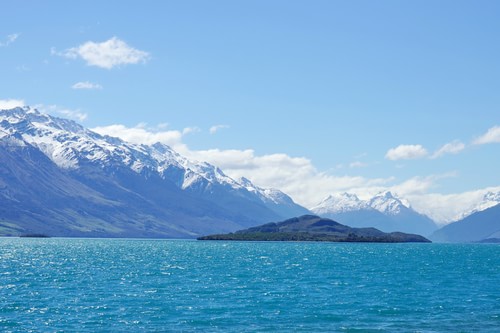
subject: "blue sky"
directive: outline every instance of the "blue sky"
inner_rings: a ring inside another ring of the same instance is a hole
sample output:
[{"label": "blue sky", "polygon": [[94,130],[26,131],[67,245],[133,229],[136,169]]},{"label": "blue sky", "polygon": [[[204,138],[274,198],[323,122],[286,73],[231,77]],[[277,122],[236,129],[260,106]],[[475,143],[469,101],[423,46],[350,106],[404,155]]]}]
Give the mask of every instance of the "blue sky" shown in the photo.
[{"label": "blue sky", "polygon": [[278,187],[306,206],[314,205],[329,193],[349,191],[366,197],[382,189],[390,189],[409,199],[416,208],[439,219],[450,219],[462,206],[478,199],[487,189],[500,187],[500,93],[499,1],[121,1],[7,1],[0,5],[4,14],[0,23],[0,105],[20,103],[35,106],[44,111],[77,120],[85,126],[137,142],[164,141],[191,158],[202,159],[219,165],[233,177],[246,176],[259,185]]}]

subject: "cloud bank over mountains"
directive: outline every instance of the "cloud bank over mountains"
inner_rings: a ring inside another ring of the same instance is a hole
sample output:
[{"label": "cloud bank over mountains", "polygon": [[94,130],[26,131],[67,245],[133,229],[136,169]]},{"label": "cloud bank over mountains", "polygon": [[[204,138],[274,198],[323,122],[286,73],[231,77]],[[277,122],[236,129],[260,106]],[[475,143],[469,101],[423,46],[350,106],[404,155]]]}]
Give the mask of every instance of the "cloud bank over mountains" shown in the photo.
[{"label": "cloud bank over mountains", "polygon": [[[194,160],[205,161],[218,166],[231,177],[236,179],[246,177],[259,186],[277,188],[288,194],[298,203],[306,207],[313,207],[330,194],[344,192],[354,193],[364,200],[384,190],[388,190],[410,200],[416,211],[427,215],[440,223],[447,223],[459,218],[464,210],[470,210],[489,191],[499,191],[500,187],[490,187],[459,193],[435,193],[440,181],[460,176],[454,171],[399,179],[390,176],[377,178],[339,174],[339,170],[327,171],[318,170],[311,159],[304,157],[296,157],[281,153],[258,155],[254,149],[212,149],[196,150],[188,146],[184,140],[187,135],[204,131],[197,127],[187,127],[181,130],[170,129],[168,124],[149,126],[144,122],[133,127],[117,124],[91,128],[97,133],[121,138],[129,142],[149,145],[160,142],[168,145],[183,155]],[[469,146],[500,142],[500,126],[494,126],[467,145],[457,140],[445,144],[431,155],[423,145],[401,145],[388,151],[385,158],[395,162],[401,159],[408,160],[422,158],[435,159],[447,154],[460,154]],[[44,112],[59,115],[80,121],[86,120],[87,114],[78,109],[74,110],[54,105],[37,105],[36,107]],[[26,105],[22,99],[0,99],[0,108],[5,109]],[[229,128],[231,126],[218,124],[204,130],[210,134],[214,134],[219,130]],[[352,162],[351,167],[361,167],[360,163]]]},{"label": "cloud bank over mountains", "polygon": [[18,99],[2,99],[4,100],[0,100],[0,109],[10,109],[24,106],[25,104],[24,100]]},{"label": "cloud bank over mountains", "polygon": [[[52,104],[53,105],[35,104],[34,108],[42,112],[46,113],[53,114],[82,122],[86,120],[88,116],[88,114],[78,109],[71,109]],[[0,99],[0,110],[5,110],[12,109],[18,107],[23,107],[27,105],[23,99]]]},{"label": "cloud bank over mountains", "polygon": [[375,194],[393,179],[368,179],[363,177],[337,176],[322,172],[316,169],[311,160],[304,157],[293,157],[281,153],[262,155],[257,155],[253,149],[238,150],[234,149],[223,150],[219,149],[195,150],[190,149],[182,140],[184,136],[193,132],[193,128],[186,128],[181,131],[177,130],[163,130],[148,128],[141,124],[135,127],[127,127],[123,125],[114,125],[91,128],[96,132],[103,135],[117,136],[130,142],[151,144],[157,142],[167,144],[180,153],[192,159],[216,164],[233,178],[247,177],[257,184],[266,184],[270,187],[281,189],[306,206],[313,206],[326,195],[332,192],[349,190],[353,188],[366,189],[371,189]]},{"label": "cloud bank over mountains", "polygon": [[[403,181],[399,181],[393,177],[379,178],[370,178],[359,176],[338,175],[318,170],[310,159],[303,157],[294,157],[281,153],[263,155],[259,155],[252,149],[222,149],[193,150],[182,141],[184,137],[194,131],[191,127],[183,130],[168,130],[163,127],[149,128],[142,123],[135,127],[127,127],[123,125],[113,125],[93,128],[93,130],[103,135],[116,136],[131,142],[151,144],[155,142],[165,143],[189,158],[200,161],[206,161],[218,166],[232,178],[246,177],[259,186],[278,188],[291,196],[297,202],[310,208],[332,193],[345,192],[353,193],[362,198],[367,198],[387,189],[409,199],[416,210],[434,219],[439,223],[447,223],[459,218],[465,208],[469,209],[489,191],[499,190],[500,187],[493,187],[455,194],[441,194],[432,192],[440,180],[458,177],[455,172],[412,177]],[[465,149],[465,145],[457,140],[444,145],[431,155],[422,145],[401,145],[388,151],[385,157],[391,160],[425,158],[437,158],[446,154],[457,154]],[[473,142],[479,144],[495,141],[496,126]],[[212,134],[217,125],[208,130]]]}]

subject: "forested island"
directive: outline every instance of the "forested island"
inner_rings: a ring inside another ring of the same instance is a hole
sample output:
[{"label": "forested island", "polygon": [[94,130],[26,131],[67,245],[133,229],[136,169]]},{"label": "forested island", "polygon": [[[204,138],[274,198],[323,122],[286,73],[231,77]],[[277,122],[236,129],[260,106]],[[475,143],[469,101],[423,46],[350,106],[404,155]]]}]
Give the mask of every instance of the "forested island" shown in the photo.
[{"label": "forested island", "polygon": [[274,222],[251,228],[238,231],[234,233],[209,235],[197,238],[200,240],[223,240],[246,241],[311,241],[334,242],[365,242],[388,243],[419,242],[429,242],[431,241],[420,235],[397,232],[386,233],[374,228],[353,228],[339,223],[333,220],[313,215],[305,215],[303,216],[289,219],[282,222]]}]

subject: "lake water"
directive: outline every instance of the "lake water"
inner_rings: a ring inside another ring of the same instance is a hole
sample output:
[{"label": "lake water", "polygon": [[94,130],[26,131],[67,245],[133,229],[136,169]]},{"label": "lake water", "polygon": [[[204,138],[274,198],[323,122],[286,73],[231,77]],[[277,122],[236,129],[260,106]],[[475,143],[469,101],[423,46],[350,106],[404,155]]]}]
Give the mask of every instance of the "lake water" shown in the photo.
[{"label": "lake water", "polygon": [[179,331],[290,332],[500,332],[500,246],[493,244],[381,244],[210,242],[163,240],[71,239],[36,239],[0,238],[0,332],[107,332]]}]

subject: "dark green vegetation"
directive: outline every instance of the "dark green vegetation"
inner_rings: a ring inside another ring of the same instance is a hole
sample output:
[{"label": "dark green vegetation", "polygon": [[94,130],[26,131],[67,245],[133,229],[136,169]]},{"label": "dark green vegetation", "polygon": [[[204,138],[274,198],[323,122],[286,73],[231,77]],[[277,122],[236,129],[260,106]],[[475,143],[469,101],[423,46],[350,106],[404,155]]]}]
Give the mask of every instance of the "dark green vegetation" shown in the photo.
[{"label": "dark green vegetation", "polygon": [[197,238],[200,240],[228,240],[251,241],[318,241],[341,242],[376,242],[387,243],[410,242],[430,242],[429,240],[419,235],[398,232],[386,233],[374,228],[352,228],[329,219],[319,217],[312,215],[305,215],[303,216],[294,218],[278,223],[270,223],[255,227],[239,231],[235,233],[212,235]]},{"label": "dark green vegetation", "polygon": [[36,234],[23,234],[18,237],[25,238],[50,238],[50,236],[43,234],[38,234],[34,233]]}]

